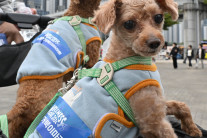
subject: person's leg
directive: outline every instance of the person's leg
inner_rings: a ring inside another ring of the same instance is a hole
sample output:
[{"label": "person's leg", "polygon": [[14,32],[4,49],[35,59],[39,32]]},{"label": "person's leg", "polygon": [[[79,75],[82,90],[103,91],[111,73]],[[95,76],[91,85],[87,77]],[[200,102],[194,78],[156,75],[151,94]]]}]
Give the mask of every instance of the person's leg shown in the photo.
[{"label": "person's leg", "polygon": [[184,59],[183,63],[186,64],[187,57],[187,55]]},{"label": "person's leg", "polygon": [[188,58],[189,66],[190,68],[190,57],[186,57]]},{"label": "person's leg", "polygon": [[198,68],[199,64],[199,58],[197,58],[196,61],[196,68]]},{"label": "person's leg", "polygon": [[189,59],[189,67],[192,67],[192,63],[191,62],[192,58],[190,56]]},{"label": "person's leg", "polygon": [[173,67],[176,68],[176,60],[173,56]]},{"label": "person's leg", "polygon": [[177,58],[175,56],[175,69],[177,69]]},{"label": "person's leg", "polygon": [[202,58],[201,61],[202,69],[204,69],[204,65],[203,60]]}]

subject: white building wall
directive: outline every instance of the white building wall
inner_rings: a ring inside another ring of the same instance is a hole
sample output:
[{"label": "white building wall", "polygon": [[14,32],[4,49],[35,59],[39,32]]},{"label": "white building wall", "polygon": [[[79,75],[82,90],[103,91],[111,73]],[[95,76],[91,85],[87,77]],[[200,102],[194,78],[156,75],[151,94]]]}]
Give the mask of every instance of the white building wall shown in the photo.
[{"label": "white building wall", "polygon": [[70,4],[70,0],[67,0],[68,6],[67,4],[67,9]]},{"label": "white building wall", "polygon": [[179,22],[178,26],[179,24],[179,31],[178,29],[179,33],[179,43],[183,43],[184,41],[184,36],[183,38],[184,32],[183,34],[184,29],[183,26],[183,22]]},{"label": "white building wall", "polygon": [[173,31],[172,27],[169,27],[169,28],[168,32],[169,30],[168,36],[169,34],[168,41],[168,42],[172,43],[173,41]]},{"label": "white building wall", "polygon": [[184,36],[183,30],[184,32],[183,26],[183,22],[179,22],[179,24],[176,24],[168,28],[168,30],[164,30],[163,33],[165,41],[171,43],[175,42],[178,43],[183,43],[184,41],[184,39],[183,34]]},{"label": "white building wall", "polygon": [[173,35],[172,33],[173,37],[172,41],[177,43],[178,41],[178,36],[179,38],[178,34],[179,36],[178,31],[178,25],[176,24],[172,26],[172,31]]},{"label": "white building wall", "polygon": [[47,6],[47,11],[49,11],[49,13],[55,13],[56,12],[55,9],[55,0],[47,0],[47,1],[46,5],[47,4],[46,8]]},{"label": "white building wall", "polygon": [[207,40],[207,26],[204,26],[204,35],[203,39],[206,40]]},{"label": "white building wall", "polygon": [[63,6],[63,0],[59,0],[59,6]]},{"label": "white building wall", "polygon": [[169,41],[168,38],[168,31],[166,30],[163,31],[164,40],[167,42]]}]

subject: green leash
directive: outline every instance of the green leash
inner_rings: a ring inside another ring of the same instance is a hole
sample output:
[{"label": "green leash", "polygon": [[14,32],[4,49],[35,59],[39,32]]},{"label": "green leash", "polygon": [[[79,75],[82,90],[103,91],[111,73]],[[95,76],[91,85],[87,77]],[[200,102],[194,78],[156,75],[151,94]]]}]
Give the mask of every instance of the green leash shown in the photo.
[{"label": "green leash", "polygon": [[[117,71],[127,66],[137,64],[151,65],[152,63],[151,57],[147,57],[133,56],[135,57],[131,57],[112,63],[113,64],[108,63],[103,66],[101,70],[100,68],[94,69],[86,69],[80,70],[78,71],[78,75],[79,79],[85,77],[93,77],[97,78],[99,84],[106,89],[106,90],[113,98],[116,102],[121,108],[133,123],[137,126],[136,121],[135,123],[134,115],[128,101],[120,91],[114,82],[111,80],[115,71]],[[64,95],[60,92],[58,92],[55,96],[48,104],[39,114],[32,123],[28,129],[24,137],[24,138],[28,138],[34,131],[42,119],[53,105],[57,99],[58,97]]]},{"label": "green leash", "polygon": [[26,135],[25,133],[24,138],[28,138],[35,130],[37,126],[38,126],[42,119],[47,113],[59,97],[59,96],[63,96],[64,95],[60,92],[58,92],[54,97],[44,108],[38,115],[27,130]]},{"label": "green leash", "polygon": [[86,41],[82,31],[81,32],[80,23],[87,23],[95,26],[92,22],[92,20],[91,22],[92,17],[86,18],[81,18],[81,17],[77,15],[75,16],[65,16],[54,20],[49,23],[53,23],[59,20],[61,20],[68,21],[69,23],[73,28],[76,32],[79,38],[80,42],[82,46],[83,51],[85,56],[84,57],[84,63],[82,64],[86,64],[89,60],[89,56],[86,53]]},{"label": "green leash", "polygon": [[144,57],[138,56],[135,56],[127,58],[117,61],[111,64],[110,63],[106,63],[102,68],[92,69],[84,69],[79,71],[78,74],[79,79],[83,78],[84,77],[92,77],[97,78],[98,83],[110,94],[115,101],[121,108],[130,120],[137,126],[136,121],[135,121],[133,112],[128,101],[121,92],[116,85],[112,80],[114,72],[124,68],[125,67],[130,65],[139,64],[146,65],[150,65],[152,64],[152,60],[151,57]]},{"label": "green leash", "polygon": [[[81,21],[83,23],[87,23],[95,26],[91,21],[92,18],[90,16],[88,19],[84,18],[79,17],[81,16],[75,15],[77,16],[65,16],[54,20],[48,23],[51,24],[52,24],[59,20],[61,20],[68,21],[69,23],[73,28],[76,32],[78,36],[82,46],[83,51],[85,56],[84,57],[84,61],[83,65],[89,61],[89,57],[90,56],[86,55],[86,43],[85,38],[82,31],[81,30],[80,25]],[[64,95],[60,92],[58,92],[55,96],[45,107],[38,115],[32,123],[28,129],[24,137],[24,138],[28,138],[34,131],[41,121],[42,119],[50,109],[53,105],[59,96],[63,96]]]},{"label": "green leash", "polygon": [[9,138],[8,127],[8,122],[7,115],[1,115],[0,118],[0,129],[2,130],[3,134],[7,136]]}]

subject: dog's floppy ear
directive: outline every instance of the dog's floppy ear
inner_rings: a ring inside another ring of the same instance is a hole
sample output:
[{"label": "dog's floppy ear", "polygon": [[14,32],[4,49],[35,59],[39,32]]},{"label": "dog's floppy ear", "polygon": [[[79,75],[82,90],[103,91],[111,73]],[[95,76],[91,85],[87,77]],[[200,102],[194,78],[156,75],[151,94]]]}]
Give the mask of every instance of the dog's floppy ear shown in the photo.
[{"label": "dog's floppy ear", "polygon": [[95,15],[92,21],[93,23],[97,25],[101,32],[103,32],[105,34],[109,33],[109,32],[114,24],[116,19],[116,10],[117,6],[121,4],[122,3],[121,0],[109,0],[109,1],[105,3],[101,6],[100,6],[99,10],[95,11]]},{"label": "dog's floppy ear", "polygon": [[177,20],[178,18],[178,5],[175,1],[174,3],[174,0],[156,0],[157,2],[163,10],[171,14],[173,20]]}]

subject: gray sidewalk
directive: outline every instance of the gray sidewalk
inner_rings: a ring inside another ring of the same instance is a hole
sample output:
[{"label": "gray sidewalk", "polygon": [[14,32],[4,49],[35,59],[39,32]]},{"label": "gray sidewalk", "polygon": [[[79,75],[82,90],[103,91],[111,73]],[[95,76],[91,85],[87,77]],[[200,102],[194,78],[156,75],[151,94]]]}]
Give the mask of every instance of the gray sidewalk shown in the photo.
[{"label": "gray sidewalk", "polygon": [[[171,100],[176,100],[184,102],[189,106],[192,112],[192,115],[195,122],[204,128],[207,129],[207,64],[205,64],[206,69],[188,69],[188,65],[187,64],[183,64],[181,60],[179,61],[178,62],[178,69],[173,69],[172,62],[171,60],[167,61],[156,60],[157,64],[161,77],[162,81],[165,91],[165,95],[166,99]],[[6,87],[0,88],[0,114],[4,114],[10,110],[12,106],[15,102],[18,85],[17,85],[10,87]]]},{"label": "gray sidewalk", "polygon": [[207,65],[205,60],[205,69],[194,69],[195,65],[194,63],[193,66],[194,66],[192,69],[188,69],[188,61],[187,64],[183,64],[181,59],[178,62],[178,69],[173,69],[173,65],[171,60],[166,62],[167,61],[159,61],[158,59],[157,64],[160,73],[163,86],[165,90],[165,95],[166,99],[171,100],[176,100],[184,102],[190,107],[192,114],[192,116],[195,122],[204,128],[207,129]]}]

